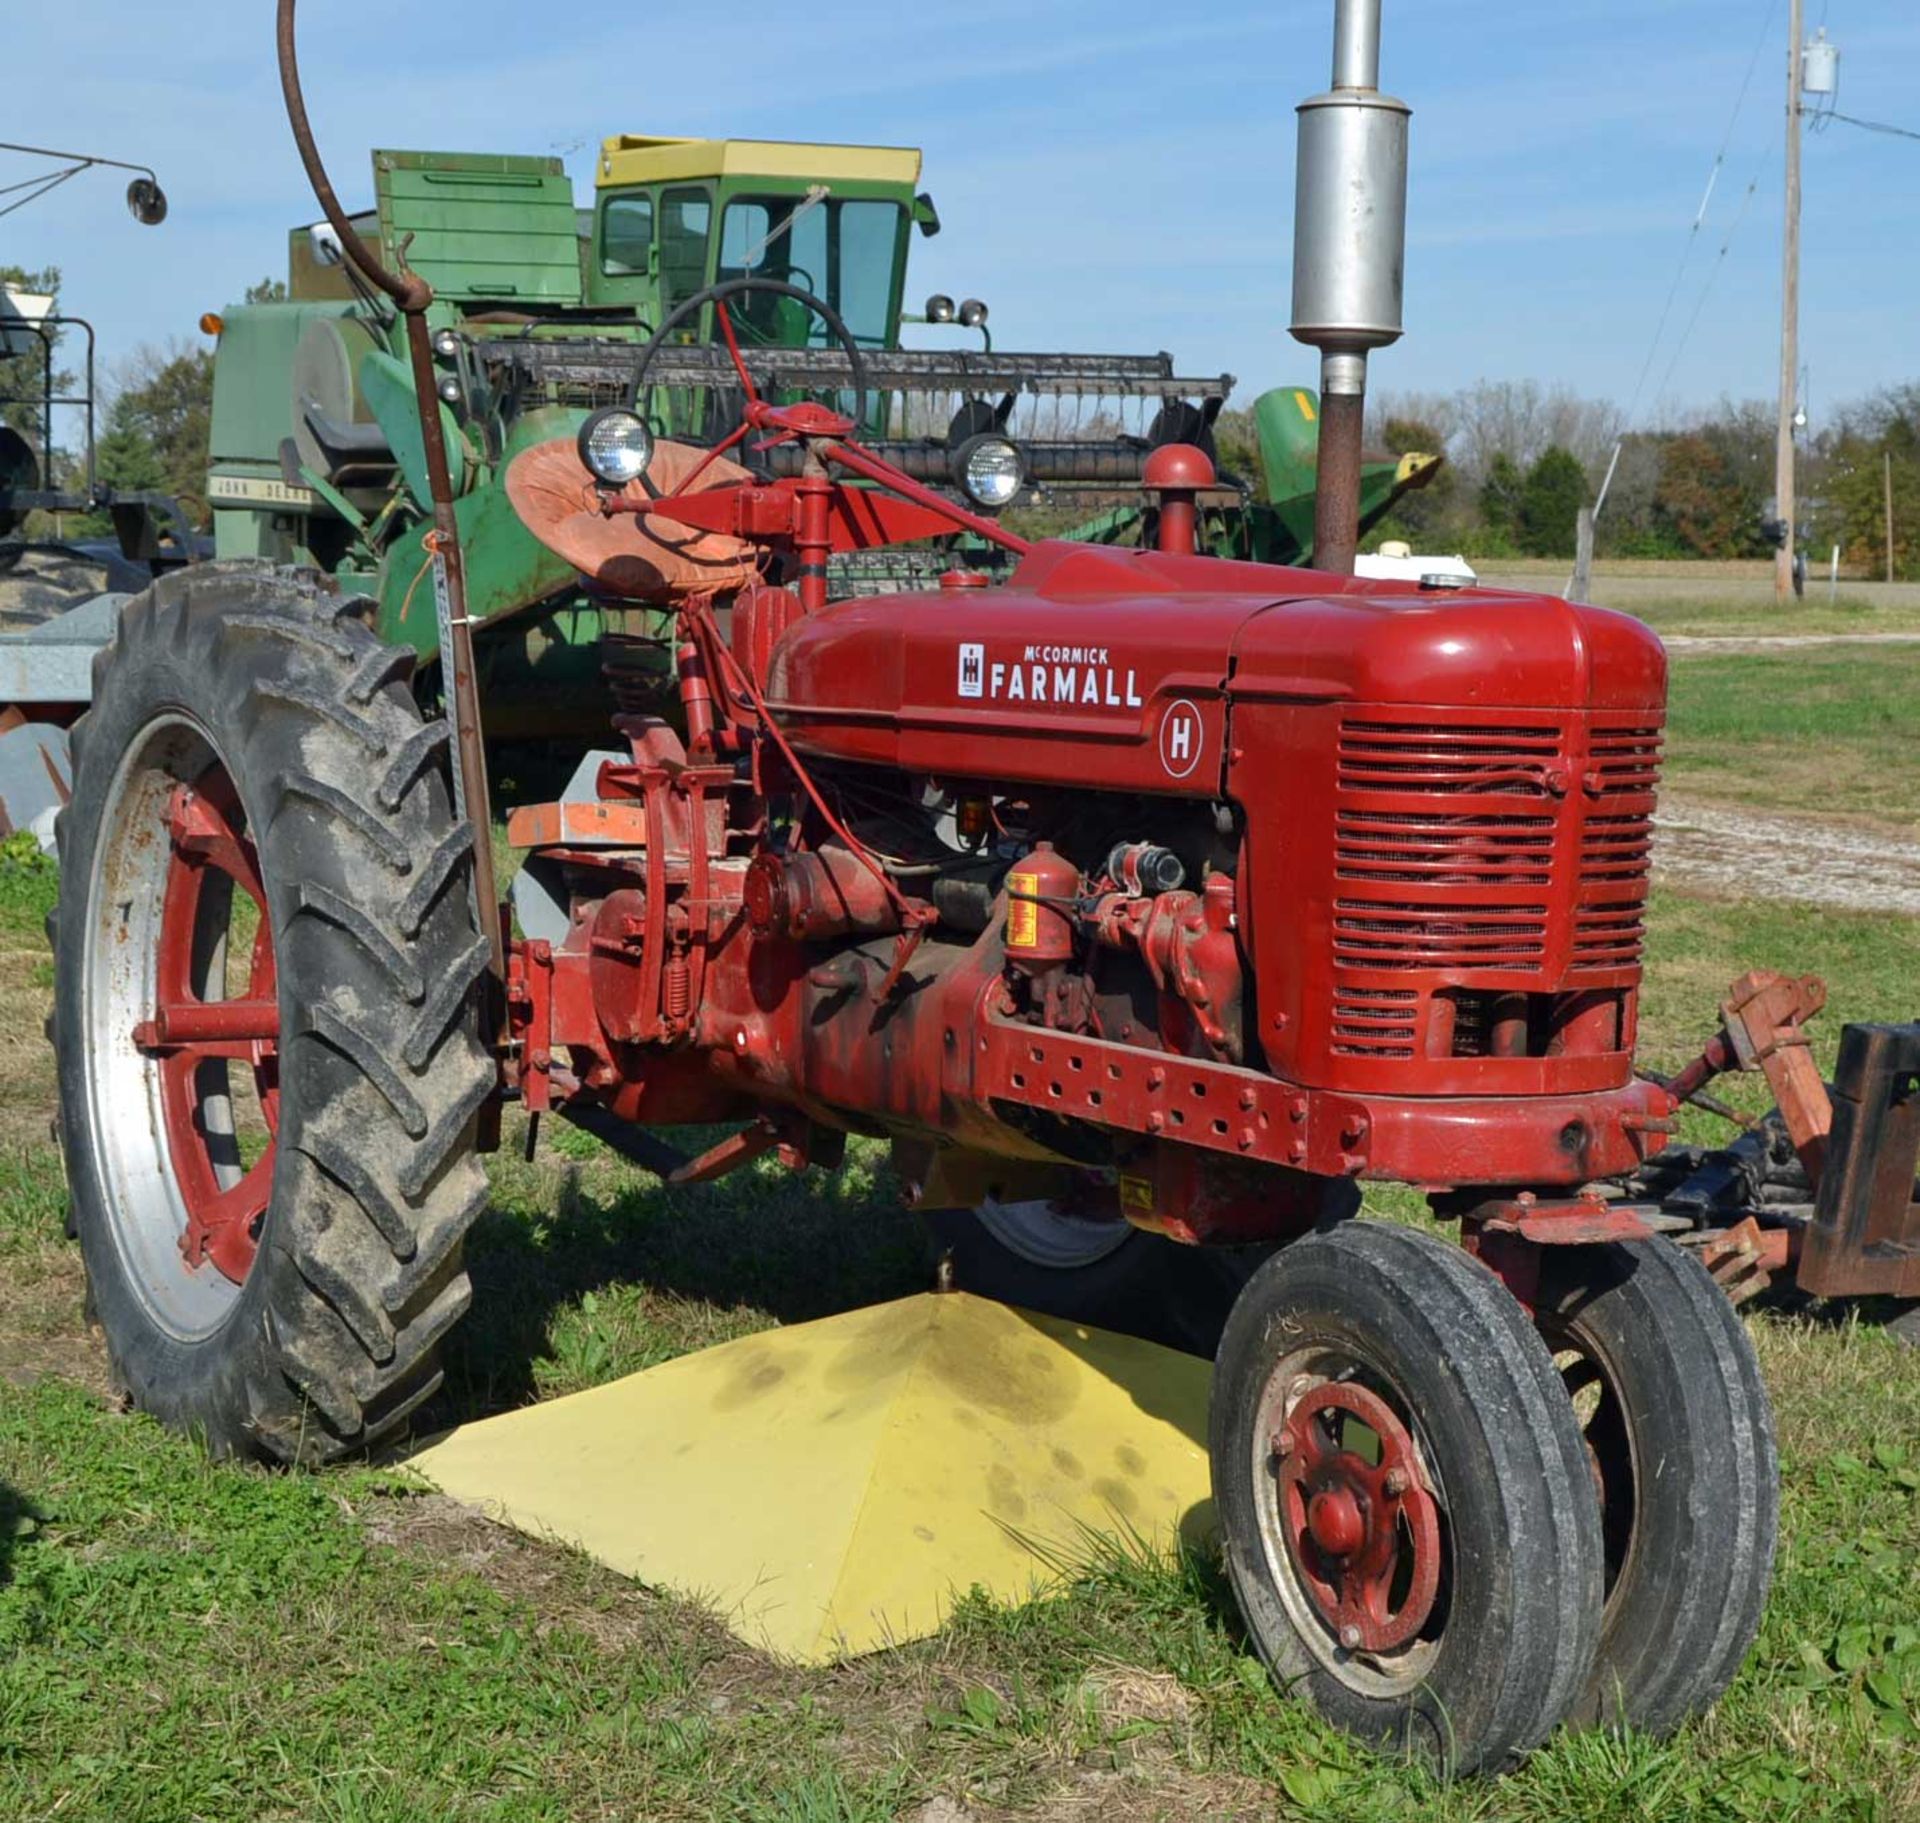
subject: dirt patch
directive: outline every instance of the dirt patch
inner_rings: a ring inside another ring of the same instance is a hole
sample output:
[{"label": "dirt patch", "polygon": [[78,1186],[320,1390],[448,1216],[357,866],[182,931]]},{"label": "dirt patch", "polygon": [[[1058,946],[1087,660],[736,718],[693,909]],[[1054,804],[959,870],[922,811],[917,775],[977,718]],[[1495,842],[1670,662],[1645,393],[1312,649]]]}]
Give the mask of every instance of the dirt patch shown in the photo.
[{"label": "dirt patch", "polygon": [[1830,822],[1755,813],[1664,796],[1655,821],[1654,866],[1662,881],[1742,899],[1759,896],[1861,911],[1890,911],[1920,916],[1920,843],[1837,828]]},{"label": "dirt patch", "polygon": [[0,1146],[31,1148],[49,1147],[53,1142],[57,1106],[52,1055],[44,1035],[51,1004],[48,956],[43,951],[0,951]]},{"label": "dirt patch", "polygon": [[686,1649],[690,1631],[696,1637],[698,1658],[724,1675],[728,1666],[737,1675],[772,1665],[734,1640],[718,1622],[691,1605],[665,1598],[607,1570],[572,1548],[531,1538],[491,1520],[478,1511],[439,1494],[376,1496],[353,1503],[371,1542],[403,1552],[437,1568],[470,1573],[507,1598],[525,1602],[539,1611],[543,1625],[575,1628],[604,1649]]},{"label": "dirt patch", "polygon": [[105,1352],[94,1333],[79,1331],[77,1321],[74,1333],[19,1335],[0,1329],[0,1378],[15,1386],[29,1386],[48,1376],[75,1382],[105,1400],[111,1396]]}]

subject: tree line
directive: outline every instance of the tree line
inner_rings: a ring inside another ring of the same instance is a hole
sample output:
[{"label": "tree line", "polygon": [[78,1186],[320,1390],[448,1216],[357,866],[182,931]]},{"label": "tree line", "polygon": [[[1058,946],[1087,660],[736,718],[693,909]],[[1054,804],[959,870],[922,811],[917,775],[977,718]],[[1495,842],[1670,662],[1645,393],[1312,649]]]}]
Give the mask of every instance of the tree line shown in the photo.
[{"label": "tree line", "polygon": [[[1612,470],[1595,535],[1599,556],[1693,559],[1758,558],[1770,554],[1775,424],[1771,402],[1733,402],[1654,428],[1626,429],[1618,407],[1532,382],[1482,381],[1450,394],[1379,395],[1371,402],[1371,444],[1392,454],[1443,453],[1447,463],[1427,485],[1404,496],[1367,542],[1403,539],[1422,551],[1461,551],[1477,561],[1519,556],[1572,557],[1578,511],[1595,503]],[[1893,575],[1920,580],[1920,379],[1847,405],[1800,447],[1798,536],[1816,564],[1837,544],[1848,569],[1877,578],[1887,572],[1884,499],[1890,476],[1894,508]],[[143,345],[109,371],[97,450],[97,477],[118,490],[161,490],[178,497],[197,526],[209,524],[205,490],[213,363],[209,348],[179,342]],[[0,359],[0,419],[22,428],[43,451],[47,436],[31,398],[41,385],[36,356]],[[1260,473],[1250,410],[1228,410],[1216,426],[1223,468],[1248,477]],[[0,277],[57,296],[59,273],[0,267]],[[53,478],[74,486],[82,458],[70,436]],[[248,303],[285,296],[279,281],[264,280],[246,293]],[[60,371],[54,390],[73,392],[74,375]],[[69,519],[68,536],[89,529]]]},{"label": "tree line", "polygon": [[[1617,406],[1532,382],[1483,381],[1450,394],[1381,394],[1370,400],[1370,448],[1392,454],[1439,453],[1448,461],[1430,483],[1404,496],[1366,542],[1404,539],[1422,551],[1460,551],[1478,560],[1523,556],[1572,558],[1578,509],[1596,504],[1611,467],[1612,477],[1595,530],[1599,556],[1716,560],[1766,557],[1774,548],[1767,524],[1773,513],[1776,414],[1770,401],[1729,402],[1652,427],[1628,430]],[[1886,574],[1885,489],[1891,474],[1894,516],[1893,574],[1920,581],[1920,381],[1907,381],[1839,409],[1827,425],[1799,442],[1797,537],[1817,564],[1839,545],[1843,567],[1874,578]],[[1223,465],[1256,474],[1251,413],[1229,411],[1219,424]]]}]

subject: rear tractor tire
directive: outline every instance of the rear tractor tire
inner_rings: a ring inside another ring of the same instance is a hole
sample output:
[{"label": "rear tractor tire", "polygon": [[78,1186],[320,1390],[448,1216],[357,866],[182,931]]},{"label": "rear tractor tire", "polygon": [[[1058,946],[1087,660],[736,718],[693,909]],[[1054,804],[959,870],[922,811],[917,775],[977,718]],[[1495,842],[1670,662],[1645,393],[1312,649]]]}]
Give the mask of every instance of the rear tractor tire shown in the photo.
[{"label": "rear tractor tire", "polygon": [[470,1302],[461,1244],[486,1195],[474,1129],[496,1075],[477,1035],[476,1009],[487,958],[471,907],[470,833],[449,808],[445,724],[423,722],[408,688],[413,655],[381,644],[361,616],[311,575],[252,565],[196,567],[165,579],[126,605],[115,644],[96,662],[93,705],[74,729],[74,789],[62,821],[53,1028],[72,1216],[114,1376],[133,1402],[224,1454],[316,1463],[389,1436],[437,1386],[436,1346]]},{"label": "rear tractor tire", "polygon": [[1414,1752],[1450,1773],[1494,1772],[1541,1741],[1588,1684],[1598,1637],[1603,1583],[1599,1514],[1579,1431],[1548,1351],[1520,1305],[1487,1269],[1458,1249],[1411,1230],[1356,1220],[1287,1245],[1251,1278],[1228,1322],[1216,1364],[1210,1437],[1214,1492],[1227,1568],[1253,1641],[1282,1689],[1305,1696],[1331,1722],[1386,1752]]}]

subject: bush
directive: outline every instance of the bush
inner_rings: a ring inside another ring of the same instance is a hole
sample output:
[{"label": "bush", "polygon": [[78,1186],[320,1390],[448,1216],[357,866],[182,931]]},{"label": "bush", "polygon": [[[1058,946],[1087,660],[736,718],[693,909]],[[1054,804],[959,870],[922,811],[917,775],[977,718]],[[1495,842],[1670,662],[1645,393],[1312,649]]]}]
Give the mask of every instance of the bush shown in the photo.
[{"label": "bush", "polygon": [[1587,502],[1587,479],[1582,465],[1569,450],[1551,445],[1528,470],[1519,503],[1518,536],[1522,550],[1533,556],[1572,556],[1575,548],[1578,512]]}]

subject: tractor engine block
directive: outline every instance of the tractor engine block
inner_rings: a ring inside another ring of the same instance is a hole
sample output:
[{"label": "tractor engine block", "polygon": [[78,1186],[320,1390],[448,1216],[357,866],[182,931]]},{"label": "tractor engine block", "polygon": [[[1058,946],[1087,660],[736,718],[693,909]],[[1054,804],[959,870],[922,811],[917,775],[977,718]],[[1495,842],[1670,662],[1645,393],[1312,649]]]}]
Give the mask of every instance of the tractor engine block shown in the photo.
[{"label": "tractor engine block", "polygon": [[[1099,1176],[1130,1220],[1199,1238],[1253,1238],[1313,1220],[1315,1184],[1358,1177],[1490,1190],[1570,1187],[1642,1166],[1671,1132],[1672,1098],[1631,1071],[1665,679],[1658,641],[1627,618],[1542,598],[1430,591],[1194,559],[1041,545],[1005,588],[855,601],[768,619],[758,590],[726,638],[711,610],[684,614],[677,660],[687,737],[645,713],[619,718],[631,756],[599,767],[594,803],[524,812],[515,838],[566,884],[565,938],[516,946],[511,1000],[514,1072],[530,1109],[585,1099],[646,1125],[756,1117],[764,1142],[809,1157],[850,1131],[887,1137],[928,1196]],[[1101,627],[1102,644],[1047,636],[1068,622]]]}]

